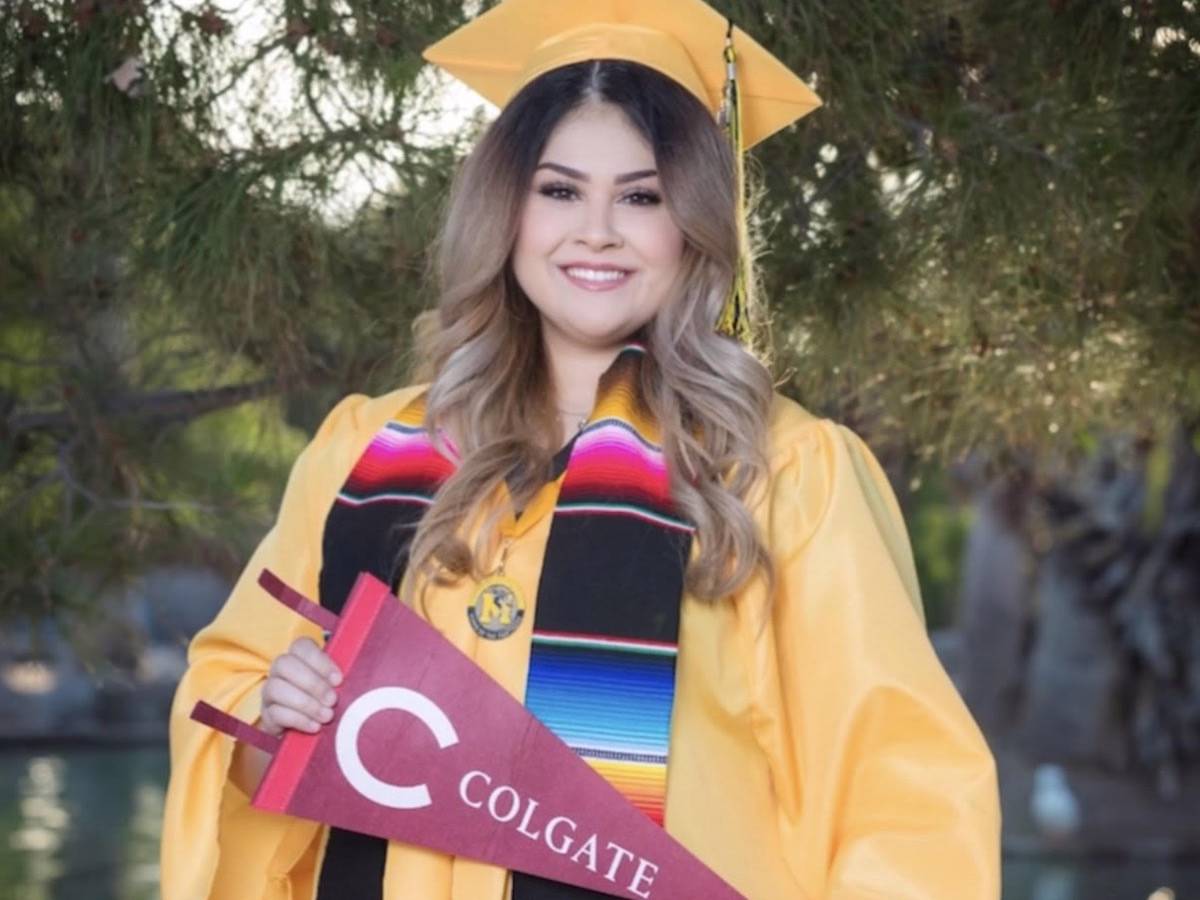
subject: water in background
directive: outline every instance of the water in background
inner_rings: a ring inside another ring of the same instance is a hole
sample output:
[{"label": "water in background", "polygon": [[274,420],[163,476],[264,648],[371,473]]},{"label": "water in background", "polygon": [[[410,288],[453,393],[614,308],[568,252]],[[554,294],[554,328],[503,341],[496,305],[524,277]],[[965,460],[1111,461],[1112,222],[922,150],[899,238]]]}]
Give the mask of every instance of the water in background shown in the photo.
[{"label": "water in background", "polygon": [[[75,748],[59,751],[0,750],[0,900],[153,900],[158,897],[158,843],[168,765],[165,747],[140,748]],[[1191,865],[1110,861],[1076,862],[1009,860],[1005,866],[1004,900],[1200,900],[1200,859]]]},{"label": "water in background", "polygon": [[0,750],[0,897],[4,900],[153,900],[158,897],[158,846],[168,765],[166,748],[73,748],[60,752]]}]

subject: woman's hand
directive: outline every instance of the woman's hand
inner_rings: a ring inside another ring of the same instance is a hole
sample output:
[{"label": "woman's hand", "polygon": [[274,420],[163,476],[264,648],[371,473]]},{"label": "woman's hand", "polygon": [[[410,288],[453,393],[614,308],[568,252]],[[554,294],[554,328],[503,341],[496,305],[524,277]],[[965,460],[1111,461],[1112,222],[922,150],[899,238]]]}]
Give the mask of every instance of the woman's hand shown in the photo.
[{"label": "woman's hand", "polygon": [[[332,719],[332,708],[336,701],[334,690],[342,681],[342,675],[329,657],[310,638],[298,638],[288,651],[276,658],[270,666],[268,678],[262,687],[259,728],[278,738],[287,727],[313,733]],[[267,753],[249,744],[236,742],[231,762],[230,776],[235,785],[248,796],[253,796],[262,779],[270,758]]]},{"label": "woman's hand", "polygon": [[277,657],[271,664],[268,677],[262,688],[261,718],[258,727],[277,738],[287,728],[313,733],[332,719],[336,695],[333,689],[341,683],[342,676],[333,662],[310,638],[302,637],[293,642],[288,651]]}]

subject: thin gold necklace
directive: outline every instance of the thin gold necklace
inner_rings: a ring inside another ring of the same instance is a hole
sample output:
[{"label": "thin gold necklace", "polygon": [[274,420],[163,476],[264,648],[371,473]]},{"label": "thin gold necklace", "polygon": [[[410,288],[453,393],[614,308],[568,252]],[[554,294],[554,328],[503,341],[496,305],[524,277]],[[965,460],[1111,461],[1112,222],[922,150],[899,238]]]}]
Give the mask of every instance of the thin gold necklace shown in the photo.
[{"label": "thin gold necklace", "polygon": [[560,419],[566,422],[574,422],[576,433],[581,432],[586,425],[588,418],[588,414],[581,414],[557,408]]}]

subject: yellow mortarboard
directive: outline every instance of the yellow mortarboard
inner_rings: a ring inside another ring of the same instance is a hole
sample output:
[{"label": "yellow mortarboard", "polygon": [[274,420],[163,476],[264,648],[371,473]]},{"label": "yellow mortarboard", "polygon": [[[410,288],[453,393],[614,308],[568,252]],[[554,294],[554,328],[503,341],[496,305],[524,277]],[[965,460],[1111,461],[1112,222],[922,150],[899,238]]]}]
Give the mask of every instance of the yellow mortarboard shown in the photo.
[{"label": "yellow mortarboard", "polygon": [[[727,19],[701,0],[505,0],[424,51],[425,59],[442,68],[501,108],[524,86],[543,73],[569,64],[597,59],[618,59],[641,63],[674,79],[716,113],[724,106],[727,69],[724,51],[729,30]],[[747,149],[821,105],[821,99],[781,62],[740,29],[732,29],[741,101],[742,144]]]}]

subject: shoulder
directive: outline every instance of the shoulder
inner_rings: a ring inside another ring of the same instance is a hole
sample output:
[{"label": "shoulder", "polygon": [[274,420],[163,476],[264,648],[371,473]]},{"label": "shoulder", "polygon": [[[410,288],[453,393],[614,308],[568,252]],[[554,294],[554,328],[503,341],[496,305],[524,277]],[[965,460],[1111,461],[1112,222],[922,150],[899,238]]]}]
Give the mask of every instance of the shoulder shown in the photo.
[{"label": "shoulder", "polygon": [[873,468],[879,466],[873,454],[861,437],[850,428],[832,419],[816,415],[794,400],[777,393],[773,397],[769,415],[766,453],[772,474],[786,467],[821,461],[831,462],[833,457],[843,456],[849,461],[862,460]]},{"label": "shoulder", "polygon": [[768,457],[773,460],[782,452],[792,447],[795,443],[810,440],[821,424],[829,421],[816,415],[794,400],[776,392],[773,396],[769,412],[767,446]]},{"label": "shoulder", "polygon": [[817,416],[793,400],[777,394],[772,403],[767,440],[768,482],[765,499],[773,516],[786,515],[789,533],[807,534],[823,521],[828,521],[834,508],[843,509],[861,504],[873,513],[872,519],[899,520],[900,511],[884,470],[866,443],[851,429],[831,419]]},{"label": "shoulder", "polygon": [[794,475],[797,467],[809,470],[808,474],[819,475],[820,471],[811,467],[828,465],[843,449],[866,449],[860,438],[848,428],[829,418],[818,416],[794,400],[777,393],[773,396],[768,422],[766,454],[771,476],[787,471]]},{"label": "shoulder", "polygon": [[828,437],[837,426],[829,419],[818,416],[794,400],[775,393],[770,407],[765,451],[768,473],[759,513],[765,517],[766,534],[772,546],[790,534],[807,533],[821,517],[829,495],[832,455]]},{"label": "shoulder", "polygon": [[344,439],[365,433],[373,434],[408,407],[425,392],[428,386],[423,384],[402,387],[378,396],[356,393],[345,396],[331,409],[314,435],[314,439],[340,437]]},{"label": "shoulder", "polygon": [[347,474],[374,437],[387,423],[413,404],[426,391],[427,385],[411,385],[374,397],[363,394],[351,394],[342,398],[325,417],[297,462],[296,468],[311,474],[327,475],[336,478]]}]

